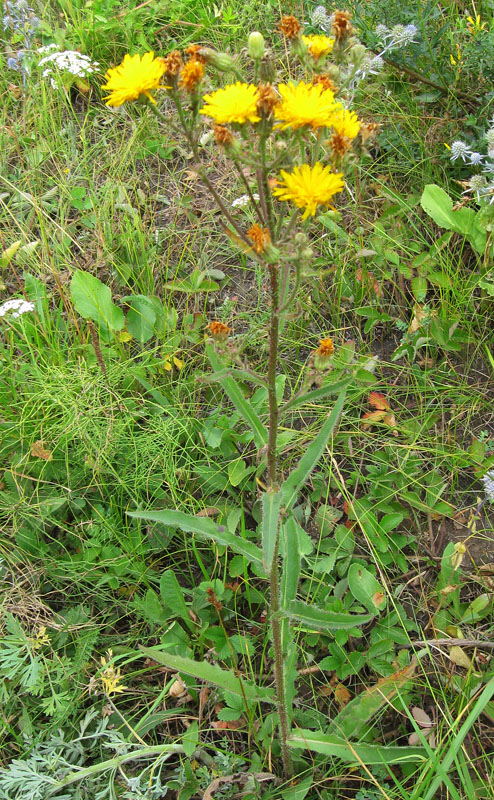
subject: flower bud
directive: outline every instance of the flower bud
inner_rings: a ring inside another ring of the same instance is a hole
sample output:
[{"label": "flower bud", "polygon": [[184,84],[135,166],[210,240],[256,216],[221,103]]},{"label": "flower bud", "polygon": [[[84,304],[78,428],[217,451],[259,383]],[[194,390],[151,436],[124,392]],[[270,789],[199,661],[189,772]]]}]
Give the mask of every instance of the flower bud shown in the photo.
[{"label": "flower bud", "polygon": [[205,47],[200,49],[199,54],[205,59],[207,63],[211,65],[218,70],[222,72],[230,71],[234,65],[234,61],[232,57],[226,53],[221,53],[209,48]]},{"label": "flower bud", "polygon": [[263,35],[258,31],[254,31],[249,34],[248,40],[248,52],[250,57],[255,60],[259,60],[263,57],[265,50],[265,43]]},{"label": "flower bud", "polygon": [[350,49],[350,54],[351,60],[355,66],[360,66],[364,59],[366,53],[366,49],[364,45],[360,44],[356,44]]},{"label": "flower bud", "polygon": [[259,77],[261,82],[268,83],[274,83],[276,76],[276,72],[275,67],[269,53],[265,53],[261,60],[259,70]]}]

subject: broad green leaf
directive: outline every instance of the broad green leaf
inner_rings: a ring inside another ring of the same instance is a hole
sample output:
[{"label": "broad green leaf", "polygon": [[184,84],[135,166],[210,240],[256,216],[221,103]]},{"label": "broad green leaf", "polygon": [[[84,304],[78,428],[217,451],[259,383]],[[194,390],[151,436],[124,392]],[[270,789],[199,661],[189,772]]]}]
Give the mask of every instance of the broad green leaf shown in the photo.
[{"label": "broad green leaf", "polygon": [[[256,447],[260,448],[267,444],[268,435],[265,427],[250,403],[243,395],[241,390],[234,378],[230,376],[226,376],[219,380],[220,384],[232,403],[252,430]],[[219,373],[223,366],[212,345],[206,345],[206,353],[213,369],[215,373]]]},{"label": "broad green leaf", "polygon": [[345,737],[357,738],[372,716],[389,703],[401,688],[409,684],[416,670],[416,659],[410,665],[388,677],[382,679],[377,683],[362,692],[348,703],[330,722],[327,733],[333,733]]},{"label": "broad green leaf", "polygon": [[382,610],[386,607],[386,597],[379,582],[369,571],[362,566],[357,564],[352,564],[349,569],[348,574],[348,583],[349,589],[354,598],[360,603],[366,606],[369,611],[374,614]]},{"label": "broad green leaf", "polygon": [[231,533],[223,526],[218,524],[207,518],[192,516],[180,511],[168,510],[156,511],[158,512],[149,511],[127,512],[128,516],[135,518],[158,522],[171,527],[195,534],[206,541],[213,541],[219,545],[227,546],[253,563],[262,570],[262,550],[252,543]]},{"label": "broad green leaf", "polygon": [[129,306],[126,318],[126,326],[129,333],[141,343],[147,342],[155,333],[156,314],[153,302],[150,298],[144,295],[131,295],[121,299]]},{"label": "broad green leaf", "polygon": [[346,388],[341,391],[334,405],[332,410],[315,438],[307,448],[305,453],[300,460],[297,466],[282,484],[280,490],[281,502],[288,510],[294,504],[301,489],[305,484],[309,476],[321,458],[326,448],[327,443],[338,423],[344,404],[346,393]]},{"label": "broad green leaf", "polygon": [[324,630],[330,632],[337,630],[347,630],[367,623],[373,618],[373,614],[360,615],[320,608],[313,605],[308,605],[302,601],[292,600],[287,605],[286,610],[283,611],[283,616],[287,616],[291,619],[296,621],[311,629]]},{"label": "broad green leaf", "polygon": [[261,535],[263,555],[263,561],[266,572],[269,573],[272,563],[279,530],[281,496],[279,491],[273,490],[269,490],[262,494],[261,500],[262,506],[262,514]]},{"label": "broad green leaf", "polygon": [[160,581],[160,592],[162,600],[165,606],[171,610],[175,616],[184,621],[191,630],[195,630],[195,626],[190,617],[184,598],[182,589],[178,582],[174,572],[170,568],[162,574]]},{"label": "broad green leaf", "polygon": [[22,240],[18,240],[3,251],[0,256],[0,268],[4,268],[7,267],[21,245]]},{"label": "broad green leaf", "polygon": [[112,330],[117,331],[122,329],[124,325],[124,312],[111,301],[111,290],[97,278],[82,270],[77,270],[73,275],[70,286],[72,300],[77,311],[83,318],[92,320],[99,325],[105,325]]},{"label": "broad green leaf", "polygon": [[309,730],[300,729],[288,738],[288,745],[293,748],[311,750],[332,757],[338,758],[345,762],[359,764],[363,763],[367,766],[375,764],[392,764],[407,763],[427,760],[428,754],[424,748],[387,745],[375,745],[363,743],[348,742],[344,739],[332,734],[316,732]]},{"label": "broad green leaf", "polygon": [[205,661],[199,661],[176,655],[158,649],[139,646],[140,651],[147,657],[173,670],[219,686],[227,691],[245,698],[250,702],[260,701],[274,703],[275,699],[273,690],[269,688],[259,687],[255,684],[238,676],[231,670],[227,670]]},{"label": "broad green leaf", "polygon": [[245,462],[243,459],[238,458],[228,464],[228,474],[229,480],[231,485],[235,487],[239,485],[243,479],[249,472]]},{"label": "broad green leaf", "polygon": [[182,743],[185,755],[190,759],[197,748],[199,743],[199,730],[197,721],[193,721],[189,726],[184,734],[182,738]]},{"label": "broad green leaf", "polygon": [[423,301],[426,295],[428,287],[428,283],[427,279],[423,276],[417,276],[412,279],[411,283],[412,291],[416,300],[419,302]]},{"label": "broad green leaf", "polygon": [[479,253],[483,253],[486,245],[486,232],[477,223],[477,214],[473,209],[464,207],[453,211],[453,201],[442,188],[434,184],[428,184],[424,189],[421,199],[422,207],[440,227],[462,234],[468,238],[475,250]]}]

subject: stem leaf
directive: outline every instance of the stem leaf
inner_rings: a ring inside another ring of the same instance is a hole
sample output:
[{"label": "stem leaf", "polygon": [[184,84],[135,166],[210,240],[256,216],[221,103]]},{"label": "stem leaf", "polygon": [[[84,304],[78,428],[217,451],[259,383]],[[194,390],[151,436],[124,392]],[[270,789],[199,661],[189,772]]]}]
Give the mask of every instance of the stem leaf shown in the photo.
[{"label": "stem leaf", "polygon": [[313,605],[308,605],[302,601],[292,600],[287,605],[284,614],[292,619],[301,623],[309,628],[314,629],[331,631],[349,629],[367,623],[374,618],[372,614],[360,615],[320,608]]},{"label": "stem leaf", "polygon": [[286,741],[291,748],[306,749],[320,753],[328,756],[340,758],[344,762],[370,765],[377,764],[405,763],[425,761],[428,757],[426,749],[416,747],[406,747],[390,745],[376,745],[364,743],[354,743],[334,735],[310,730],[299,729],[296,734],[292,734]]},{"label": "stem leaf", "polygon": [[213,541],[222,546],[226,546],[243,556],[263,571],[263,561],[261,549],[252,543],[230,532],[223,526],[217,524],[210,519],[192,516],[180,511],[170,510],[163,510],[159,511],[143,511],[127,512],[128,516],[135,518],[158,522],[174,528],[178,528],[183,531],[196,534],[205,541]]},{"label": "stem leaf", "polygon": [[216,374],[216,378],[235,407],[252,430],[256,447],[260,449],[267,444],[268,437],[267,430],[247,399],[243,395],[241,390],[234,378],[229,375],[222,377],[218,375],[223,370],[223,365],[211,345],[206,345],[206,353],[213,369]]},{"label": "stem leaf", "polygon": [[198,661],[154,648],[140,647],[140,649],[145,656],[177,672],[185,674],[218,686],[233,694],[238,695],[250,702],[261,701],[275,703],[274,692],[268,687],[260,687],[252,682],[239,677],[231,670],[225,670],[217,665]]},{"label": "stem leaf", "polygon": [[271,489],[262,494],[261,500],[262,506],[262,527],[261,525],[262,541],[263,561],[265,570],[269,573],[271,568],[276,547],[279,525],[281,497],[279,491]]},{"label": "stem leaf", "polygon": [[331,412],[315,438],[307,448],[305,453],[300,460],[297,466],[282,484],[280,490],[281,499],[287,509],[291,508],[302,488],[323,454],[328,441],[332,434],[339,420],[344,404],[346,393],[346,386],[341,392],[333,407]]}]

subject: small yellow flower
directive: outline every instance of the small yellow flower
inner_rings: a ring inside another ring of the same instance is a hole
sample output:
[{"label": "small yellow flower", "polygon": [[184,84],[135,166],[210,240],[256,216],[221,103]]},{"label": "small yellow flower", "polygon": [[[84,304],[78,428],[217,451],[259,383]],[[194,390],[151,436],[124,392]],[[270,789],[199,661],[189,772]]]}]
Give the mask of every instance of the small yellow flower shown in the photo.
[{"label": "small yellow flower", "polygon": [[35,650],[41,649],[45,645],[49,643],[49,638],[47,634],[47,629],[45,625],[41,625],[35,637],[31,640],[32,648]]},{"label": "small yellow flower", "polygon": [[481,22],[480,14],[476,14],[475,19],[471,16],[467,16],[468,29],[471,34],[474,34],[487,29],[487,25],[485,22]]},{"label": "small yellow flower", "polygon": [[304,210],[303,219],[316,214],[318,205],[328,205],[334,195],[342,191],[344,187],[343,175],[339,173],[333,173],[329,166],[323,166],[319,161],[313,167],[307,164],[295,167],[291,173],[281,170],[282,181],[279,181],[272,193],[282,201],[291,201],[299,208]]},{"label": "small yellow flower", "polygon": [[331,121],[331,125],[335,132],[340,135],[352,139],[356,137],[360,129],[360,123],[355,112],[346,109],[339,103],[339,107],[335,112]]},{"label": "small yellow flower", "polygon": [[283,101],[274,108],[275,119],[282,123],[279,127],[283,129],[290,128],[297,129],[304,126],[311,126],[312,128],[327,127],[331,125],[334,110],[340,105],[335,102],[334,94],[330,89],[326,89],[320,84],[315,85],[302,82],[298,84],[291,83],[279,85],[278,89]]},{"label": "small yellow flower", "polygon": [[233,123],[243,124],[248,121],[252,123],[258,122],[260,118],[257,109],[257,103],[259,99],[259,89],[254,85],[242,83],[237,82],[213,93],[204,96],[206,104],[200,111],[200,113],[213,118],[218,124]]},{"label": "small yellow flower", "polygon": [[180,371],[183,367],[183,361],[178,358],[179,357],[173,356],[169,356],[165,358],[163,367],[167,371],[171,371],[174,365]]},{"label": "small yellow flower", "polygon": [[122,63],[116,67],[108,70],[105,76],[107,83],[101,87],[110,93],[105,99],[106,105],[119,108],[125,101],[137,100],[141,96],[148,98],[152,103],[156,104],[150,92],[159,88],[167,88],[160,86],[160,81],[166,69],[165,59],[154,58],[154,53],[150,51],[142,56],[126,54]]},{"label": "small yellow flower", "polygon": [[316,60],[328,54],[332,51],[334,44],[334,39],[321,35],[310,35],[308,36],[302,36],[302,40],[307,47],[310,53]]},{"label": "small yellow flower", "polygon": [[103,668],[100,674],[101,683],[103,691],[108,695],[120,693],[124,692],[128,687],[121,684],[121,668],[115,669],[114,665],[108,662],[112,660],[113,656],[113,652],[110,648],[107,652],[107,658],[103,656],[101,658],[101,663]]}]

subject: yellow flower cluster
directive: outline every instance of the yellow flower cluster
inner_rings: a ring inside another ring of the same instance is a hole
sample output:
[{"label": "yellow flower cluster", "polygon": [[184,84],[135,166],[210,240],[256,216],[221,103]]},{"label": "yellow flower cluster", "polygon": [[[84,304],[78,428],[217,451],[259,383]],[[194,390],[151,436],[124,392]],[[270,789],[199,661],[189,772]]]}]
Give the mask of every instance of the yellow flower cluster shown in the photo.
[{"label": "yellow flower cluster", "polygon": [[[333,137],[338,136],[338,151],[343,153],[360,131],[360,124],[356,114],[335,100],[334,92],[323,83],[291,82],[278,85],[278,100],[274,88],[268,85],[270,93],[270,113],[274,115],[275,129],[333,129]],[[333,196],[344,188],[343,176],[318,162],[314,165],[295,166],[292,172],[281,170],[281,177],[272,193],[282,201],[291,201],[299,208],[304,210],[303,219],[315,214],[319,205],[327,206]],[[121,65],[107,71],[105,88],[110,92],[105,102],[114,107],[143,96],[156,103],[150,92],[163,87],[160,82],[164,74],[168,75],[165,59],[154,58],[154,53],[148,52],[143,57],[126,55]],[[267,115],[261,92],[267,89],[238,81],[203,97],[205,102],[199,113],[213,119],[217,126],[253,124],[260,122],[262,117]],[[316,59],[330,52],[335,41],[325,36],[302,36],[312,56]],[[181,86],[185,87],[189,76],[184,73],[187,66],[195,72],[189,78],[195,87],[200,81],[204,72],[203,64],[196,60],[181,67]]]}]

